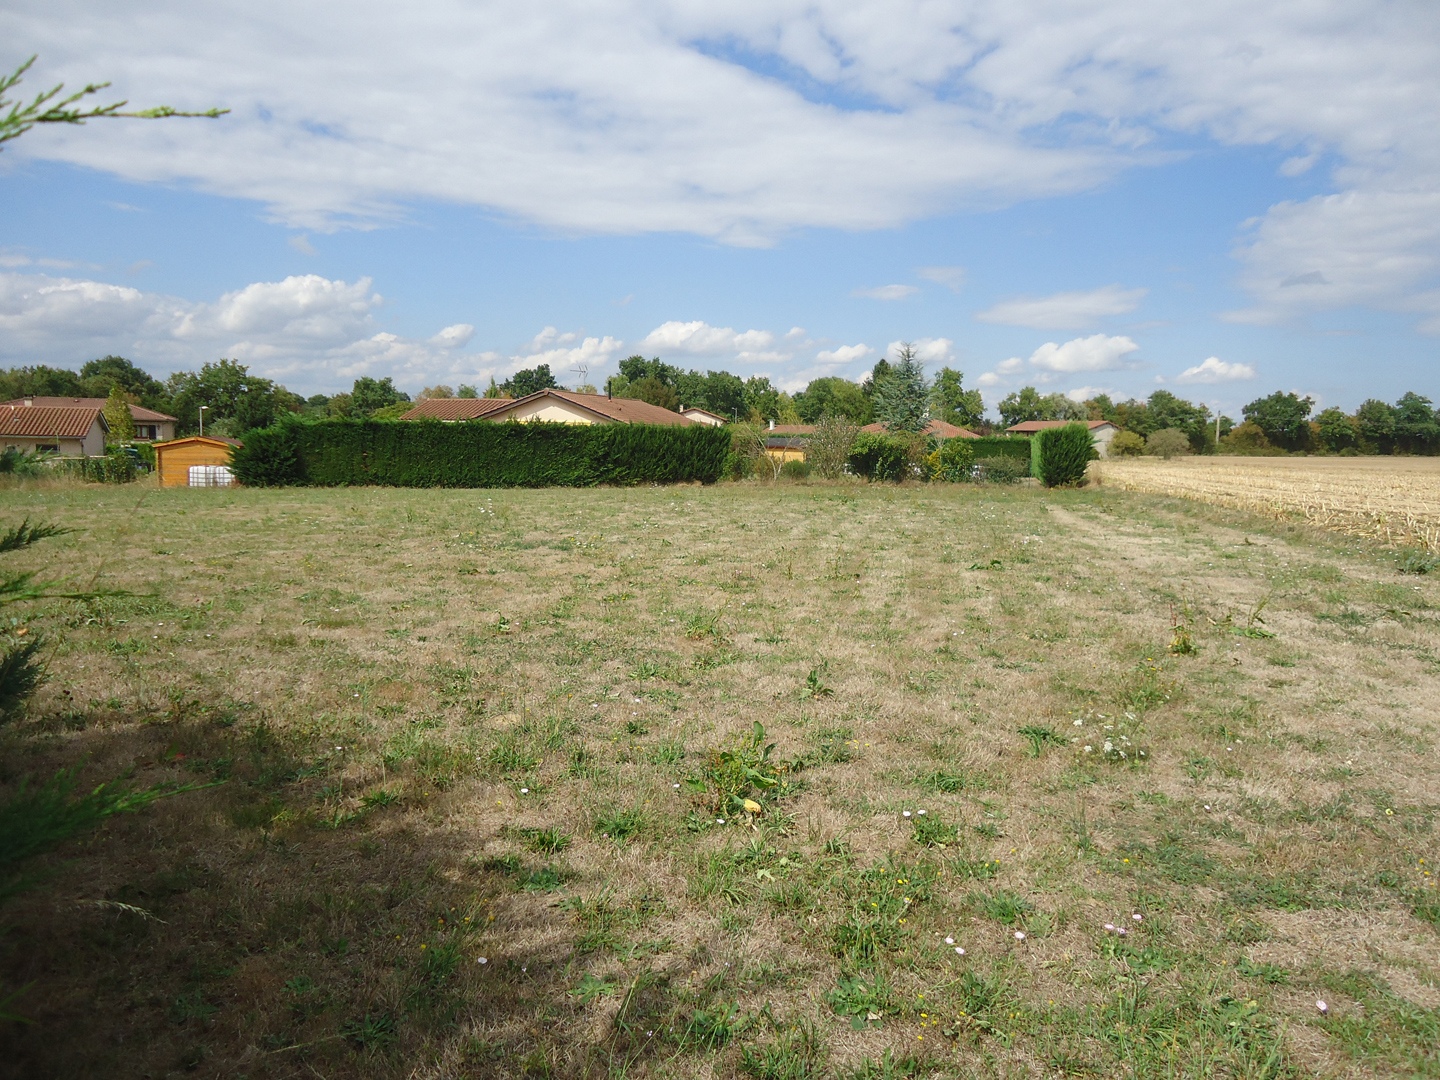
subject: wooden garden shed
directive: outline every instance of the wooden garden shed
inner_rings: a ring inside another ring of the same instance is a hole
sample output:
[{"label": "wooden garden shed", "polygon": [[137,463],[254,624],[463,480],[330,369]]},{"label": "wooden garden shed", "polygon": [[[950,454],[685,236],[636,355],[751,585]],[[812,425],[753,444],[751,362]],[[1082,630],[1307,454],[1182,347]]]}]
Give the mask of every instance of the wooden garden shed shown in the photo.
[{"label": "wooden garden shed", "polygon": [[156,469],[161,487],[186,486],[228,486],[235,482],[229,473],[231,449],[242,444],[234,440],[205,436],[192,436],[153,445],[156,456]]}]

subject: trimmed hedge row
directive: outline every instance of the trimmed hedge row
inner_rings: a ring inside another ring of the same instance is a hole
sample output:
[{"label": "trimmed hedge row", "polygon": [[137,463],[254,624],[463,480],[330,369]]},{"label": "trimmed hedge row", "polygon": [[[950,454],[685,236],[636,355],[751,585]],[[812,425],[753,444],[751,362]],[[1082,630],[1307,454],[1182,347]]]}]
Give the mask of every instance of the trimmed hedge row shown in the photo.
[{"label": "trimmed hedge row", "polygon": [[1027,469],[1031,460],[1031,438],[1024,436],[986,436],[981,438],[965,440],[966,444],[973,448],[975,460],[1000,457],[1010,457],[1026,463]]},{"label": "trimmed hedge row", "polygon": [[409,487],[522,487],[620,485],[698,481],[709,483],[718,479],[731,444],[731,433],[719,427],[609,424],[593,425],[477,421],[463,422],[334,419],[308,422],[290,420],[247,434],[244,445],[233,452],[232,468],[239,482],[248,486],[304,485],[315,486],[374,485]]}]

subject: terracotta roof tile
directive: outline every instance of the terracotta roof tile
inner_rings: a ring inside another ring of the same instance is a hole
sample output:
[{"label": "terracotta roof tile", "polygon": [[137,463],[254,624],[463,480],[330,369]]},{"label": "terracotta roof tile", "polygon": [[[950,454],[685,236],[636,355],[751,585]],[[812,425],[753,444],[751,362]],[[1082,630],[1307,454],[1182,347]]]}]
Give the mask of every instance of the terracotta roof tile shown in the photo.
[{"label": "terracotta roof tile", "polygon": [[[519,399],[505,403],[507,412],[523,403],[528,403],[546,396],[556,397],[609,420],[624,423],[660,424],[678,426],[692,426],[694,422],[671,410],[634,399],[611,398],[601,395],[589,395],[554,389],[546,389]],[[492,418],[498,421],[506,419],[503,414],[497,414]]]},{"label": "terracotta roof tile", "polygon": [[[931,419],[923,430],[923,434],[932,435],[942,439],[958,437],[967,438],[980,438],[978,434],[968,430],[937,419]],[[862,431],[876,433],[883,433],[887,430],[882,422],[863,426]]]},{"label": "terracotta roof tile", "polygon": [[0,437],[85,438],[97,421],[106,428],[99,408],[61,408],[38,406],[0,406]]},{"label": "terracotta roof tile", "polygon": [[1102,420],[1094,421],[1057,421],[1026,421],[1011,426],[1005,430],[1009,432],[1025,433],[1034,432],[1051,428],[1060,427],[1073,423],[1083,423],[1092,431],[1099,427],[1114,426],[1111,422]]},{"label": "terracotta roof tile", "polygon": [[[0,407],[7,406],[25,407],[25,401],[32,402],[30,407],[45,408],[64,408],[103,409],[108,401],[104,398],[56,397],[51,396],[34,396],[27,398],[22,397],[0,403]],[[174,422],[177,418],[160,412],[132,404],[130,410],[134,421],[149,423],[162,422]]]},{"label": "terracotta roof tile", "polygon": [[401,420],[415,420],[429,418],[445,421],[455,421],[477,419],[499,409],[507,407],[513,403],[513,399],[495,398],[432,398],[419,401],[413,408],[401,416]]}]

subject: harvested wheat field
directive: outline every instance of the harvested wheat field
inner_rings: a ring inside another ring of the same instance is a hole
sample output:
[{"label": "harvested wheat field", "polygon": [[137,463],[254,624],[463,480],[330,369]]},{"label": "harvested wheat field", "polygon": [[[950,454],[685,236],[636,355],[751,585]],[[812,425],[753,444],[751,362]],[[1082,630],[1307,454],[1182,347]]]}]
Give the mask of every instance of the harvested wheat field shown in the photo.
[{"label": "harvested wheat field", "polygon": [[1110,459],[1098,468],[1105,480],[1132,490],[1179,496],[1285,518],[1298,517],[1314,525],[1391,544],[1408,545],[1440,552],[1440,458],[1299,458],[1214,456],[1159,459]]},{"label": "harvested wheat field", "polygon": [[[115,778],[189,788],[103,825],[30,864],[28,886],[6,900],[0,979],[6,1002],[0,1073],[20,1077],[432,1078],[1407,1077],[1440,1075],[1440,898],[1435,890],[1440,591],[1430,575],[1399,574],[1393,550],[1265,514],[1121,489],[1122,476],[1205,482],[1202,463],[1106,467],[1104,487],[1062,492],[1006,487],[765,484],[570,491],[222,490],[10,486],[0,490],[6,522],[53,521],[76,531],[7,556],[7,572],[35,570],[120,594],[10,608],[54,645],[49,680],[4,738],[3,792],[78,767],[82,791]],[[1232,469],[1270,483],[1286,465],[1243,462]]]}]

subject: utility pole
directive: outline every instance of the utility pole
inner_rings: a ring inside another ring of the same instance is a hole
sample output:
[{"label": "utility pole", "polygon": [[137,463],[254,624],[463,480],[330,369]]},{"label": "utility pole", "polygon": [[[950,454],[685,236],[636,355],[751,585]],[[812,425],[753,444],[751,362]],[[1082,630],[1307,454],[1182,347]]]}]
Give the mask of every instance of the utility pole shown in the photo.
[{"label": "utility pole", "polygon": [[203,413],[210,407],[201,405],[203,406],[199,406],[199,433],[202,438],[203,436],[203,422],[204,420]]}]

